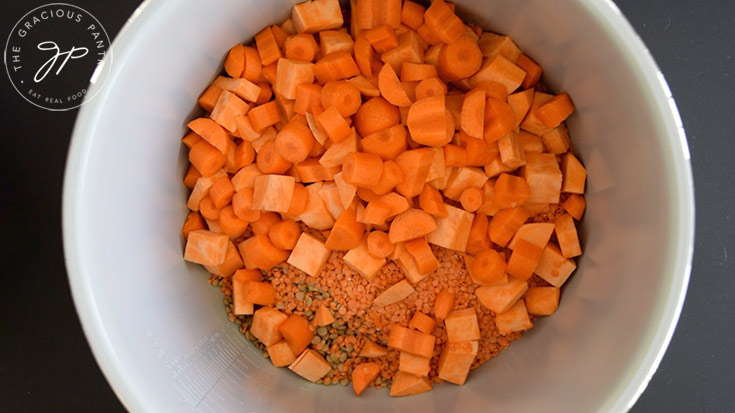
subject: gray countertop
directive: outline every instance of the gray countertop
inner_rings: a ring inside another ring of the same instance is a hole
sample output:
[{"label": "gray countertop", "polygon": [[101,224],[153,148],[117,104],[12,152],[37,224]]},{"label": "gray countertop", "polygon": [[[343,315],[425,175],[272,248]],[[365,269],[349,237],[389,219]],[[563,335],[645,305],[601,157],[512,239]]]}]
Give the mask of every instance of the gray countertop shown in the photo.
[{"label": "gray countertop", "polygon": [[[692,275],[682,315],[670,346],[656,374],[634,408],[634,412],[709,411],[735,411],[735,305],[735,183],[735,138],[731,124],[735,115],[735,4],[730,0],[614,0],[647,45],[667,79],[682,116],[691,151],[696,193],[696,242]],[[0,119],[4,129],[0,141],[0,216],[0,266],[3,270],[0,306],[0,322],[3,338],[0,342],[1,398],[5,411],[124,411],[94,361],[77,319],[67,284],[61,241],[60,206],[62,177],[68,143],[76,111],[53,113],[35,108],[16,95],[7,79],[0,81],[3,103]],[[72,2],[90,11],[105,25],[111,38],[117,33],[138,4],[138,0],[103,1],[77,0]],[[42,1],[6,4],[0,17],[2,33],[9,33],[15,21]]]}]

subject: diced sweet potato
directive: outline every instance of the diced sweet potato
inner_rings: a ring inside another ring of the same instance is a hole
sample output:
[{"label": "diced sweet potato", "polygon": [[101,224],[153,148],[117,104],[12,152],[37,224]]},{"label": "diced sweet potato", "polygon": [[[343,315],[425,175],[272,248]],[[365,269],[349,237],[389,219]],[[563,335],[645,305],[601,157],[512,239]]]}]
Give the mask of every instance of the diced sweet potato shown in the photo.
[{"label": "diced sweet potato", "polygon": [[462,193],[465,190],[472,187],[478,188],[482,188],[486,181],[489,179],[482,169],[475,167],[461,167],[453,170],[449,177],[446,185],[443,190],[443,194],[448,198],[458,201]]},{"label": "diced sweet potato", "polygon": [[576,268],[575,260],[564,258],[559,247],[555,244],[550,242],[546,246],[543,251],[540,259],[534,272],[549,283],[556,287],[561,287]]},{"label": "diced sweet potato", "polygon": [[344,209],[345,209],[342,203],[339,191],[335,183],[336,182],[325,182],[319,192],[319,196],[321,197],[324,202],[325,206],[335,220],[338,219]]},{"label": "diced sweet potato", "polygon": [[253,201],[253,209],[271,211],[284,213],[288,210],[291,200],[295,183],[295,179],[291,176],[279,175],[260,175],[255,178],[254,184]]},{"label": "diced sweet potato", "polygon": [[547,316],[553,314],[559,306],[560,289],[556,287],[530,287],[526,293],[525,300],[527,311],[531,314],[543,316]]},{"label": "diced sweet potato", "polygon": [[334,317],[326,306],[323,302],[317,309],[315,313],[315,317],[314,320],[317,326],[325,326],[330,324],[335,321]]},{"label": "diced sweet potato", "polygon": [[209,266],[216,266],[222,264],[226,258],[229,239],[226,235],[217,233],[207,230],[196,230],[189,233],[184,255],[185,260],[196,263]]},{"label": "diced sweet potato", "polygon": [[284,367],[290,365],[296,358],[288,344],[285,341],[281,340],[267,347],[268,354],[271,361],[275,367]]},{"label": "diced sweet potato", "polygon": [[445,328],[447,333],[449,343],[454,343],[480,339],[480,331],[476,313],[473,307],[452,311],[446,318],[444,321]]},{"label": "diced sweet potato", "polygon": [[399,362],[399,371],[410,373],[419,376],[428,376],[431,368],[430,365],[430,359],[425,357],[416,356],[406,352],[401,352]]},{"label": "diced sweet potato", "polygon": [[242,290],[242,299],[246,302],[261,305],[274,305],[276,300],[275,289],[271,283],[267,281],[261,282],[251,281],[244,284]]},{"label": "diced sweet potato", "polygon": [[294,28],[299,33],[305,32],[308,33],[315,33],[322,30],[340,28],[344,22],[340,5],[338,0],[313,0],[294,5],[291,16]]},{"label": "diced sweet potato", "polygon": [[473,219],[474,219],[474,214],[447,204],[445,205],[447,212],[447,217],[441,218],[439,217],[435,218],[436,225],[436,229],[427,236],[427,241],[431,243],[439,246],[457,251],[465,252],[469,237]]},{"label": "diced sweet potato", "polygon": [[272,307],[263,307],[254,312],[250,333],[265,345],[268,346],[274,344],[283,338],[278,328],[278,326],[288,318],[287,315]]},{"label": "diced sweet potato", "polygon": [[351,205],[356,193],[357,189],[356,185],[349,184],[344,181],[342,177],[342,173],[341,172],[334,175],[334,181],[338,191],[342,205],[346,210]]},{"label": "diced sweet potato", "polygon": [[512,332],[517,332],[526,330],[532,327],[533,325],[529,318],[525,303],[523,299],[520,299],[509,309],[496,315],[495,322],[500,334],[505,335]]},{"label": "diced sweet potato", "polygon": [[367,340],[364,345],[359,354],[360,357],[370,358],[374,358],[381,357],[387,354],[387,349],[373,342],[374,341]]},{"label": "diced sweet potato", "polygon": [[390,392],[390,396],[406,396],[421,393],[432,390],[432,382],[427,377],[419,376],[401,371],[400,371],[395,374],[391,385]]},{"label": "diced sweet potato", "polygon": [[415,292],[414,288],[410,284],[406,279],[405,279],[398,282],[384,291],[374,299],[373,303],[381,307],[398,302],[404,299]]},{"label": "diced sweet potato", "polygon": [[381,371],[381,366],[377,363],[369,362],[367,363],[362,363],[354,367],[351,375],[353,387],[353,390],[356,396],[360,396],[363,392],[377,377]]},{"label": "diced sweet potato", "polygon": [[430,274],[430,273],[421,274],[414,259],[405,248],[404,243],[399,243],[395,249],[392,259],[397,262],[404,271],[406,277],[411,283],[416,284]]},{"label": "diced sweet potato", "polygon": [[442,379],[460,385],[464,384],[470,370],[471,365],[477,354],[479,346],[477,341],[463,341],[465,342],[448,343],[444,346],[438,362],[437,375]]},{"label": "diced sweet potato", "polygon": [[395,324],[392,328],[389,337],[388,346],[398,350],[407,352],[411,354],[428,358],[432,356],[435,342],[435,336],[417,331]]},{"label": "diced sweet potato", "polygon": [[302,233],[299,238],[287,261],[288,263],[312,276],[317,276],[321,271],[328,259],[331,252],[321,241],[306,233]]},{"label": "diced sweet potato", "polygon": [[254,304],[245,300],[244,291],[245,283],[261,281],[262,275],[259,270],[238,269],[235,273],[232,278],[233,313],[236,315],[251,315],[254,311]]},{"label": "diced sweet potato", "polygon": [[497,314],[506,311],[521,298],[528,288],[528,282],[513,277],[509,277],[508,283],[504,285],[492,286],[484,286],[476,289],[476,294],[479,300],[483,305]]},{"label": "diced sweet potato", "polygon": [[307,225],[315,229],[322,230],[330,229],[334,225],[335,220],[327,208],[319,193],[323,185],[324,184],[320,182],[305,186],[308,193],[308,202],[305,210],[298,218]]},{"label": "diced sweet potato", "polygon": [[290,366],[289,364],[289,369],[304,378],[310,381],[315,382],[325,376],[331,369],[331,365],[317,352],[311,349],[306,349]]},{"label": "diced sweet potato", "polygon": [[507,246],[510,249],[514,249],[517,242],[522,239],[540,248],[544,248],[548,242],[554,229],[554,223],[528,223],[522,225],[518,230],[511,241]]},{"label": "diced sweet potato", "polygon": [[557,219],[555,226],[555,231],[558,243],[562,253],[565,258],[569,258],[581,255],[581,248],[576,227],[572,215],[566,214]]},{"label": "diced sweet potato", "polygon": [[562,184],[562,174],[555,156],[547,153],[529,153],[526,157],[526,164],[521,170],[521,175],[527,182],[530,188],[531,194],[526,202],[533,203],[558,203]]},{"label": "diced sweet potato", "polygon": [[237,249],[233,243],[229,240],[227,247],[225,260],[222,264],[215,266],[204,266],[212,274],[228,277],[232,276],[235,271],[245,266]]},{"label": "diced sweet potato", "polygon": [[370,281],[385,263],[387,261],[383,258],[377,258],[372,256],[368,251],[366,239],[363,239],[359,246],[348,251],[344,256],[344,262],[367,279]]}]

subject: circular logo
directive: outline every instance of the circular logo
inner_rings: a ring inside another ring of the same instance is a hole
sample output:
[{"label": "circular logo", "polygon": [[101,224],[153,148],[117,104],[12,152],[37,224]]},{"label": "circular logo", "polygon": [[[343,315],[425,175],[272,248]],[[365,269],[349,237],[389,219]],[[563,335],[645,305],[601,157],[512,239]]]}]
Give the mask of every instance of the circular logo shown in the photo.
[{"label": "circular logo", "polygon": [[36,106],[53,111],[61,111],[76,108],[93,97],[87,95],[91,84],[103,85],[109,75],[112,58],[109,37],[100,22],[91,14],[82,8],[67,3],[52,3],[35,8],[22,17],[14,26],[7,40],[4,55],[5,66],[11,82],[18,93],[25,99]]}]

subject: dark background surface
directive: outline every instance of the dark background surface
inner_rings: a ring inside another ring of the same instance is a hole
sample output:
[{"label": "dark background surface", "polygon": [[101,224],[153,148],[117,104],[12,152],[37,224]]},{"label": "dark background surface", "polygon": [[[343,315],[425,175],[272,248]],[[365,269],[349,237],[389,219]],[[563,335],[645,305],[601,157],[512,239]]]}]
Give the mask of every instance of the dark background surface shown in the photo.
[{"label": "dark background surface", "polygon": [[[735,305],[735,222],[735,165],[735,137],[732,126],[735,109],[735,8],[731,0],[615,0],[648,47],[665,75],[678,105],[689,138],[696,192],[696,243],[692,276],[682,315],[670,346],[656,374],[632,411],[636,412],[707,411],[716,412],[735,411]],[[17,95],[4,73],[0,82],[3,106],[0,112],[0,267],[3,273],[0,306],[1,339],[0,344],[0,402],[4,411],[124,411],[96,364],[81,329],[72,301],[65,272],[61,239],[61,194],[66,152],[77,111],[54,113],[36,108]],[[140,2],[136,0],[103,1],[73,0],[74,4],[93,13],[113,38]],[[4,38],[22,15],[45,2],[33,1],[5,3],[0,19],[0,33]]]}]

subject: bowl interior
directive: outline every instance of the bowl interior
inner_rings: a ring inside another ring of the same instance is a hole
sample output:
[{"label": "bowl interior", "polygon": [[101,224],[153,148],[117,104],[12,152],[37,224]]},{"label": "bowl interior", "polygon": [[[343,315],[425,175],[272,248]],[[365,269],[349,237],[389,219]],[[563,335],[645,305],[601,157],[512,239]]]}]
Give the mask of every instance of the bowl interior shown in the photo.
[{"label": "bowl interior", "polygon": [[128,409],[149,411],[224,410],[330,411],[350,404],[350,411],[419,409],[423,411],[530,410],[560,411],[623,410],[635,400],[658,363],[678,317],[688,278],[693,232],[692,191],[686,144],[662,78],[640,40],[610,2],[577,0],[493,2],[457,1],[459,14],[487,28],[511,35],[518,45],[544,67],[545,78],[554,91],[569,91],[578,109],[569,123],[573,144],[588,169],[587,211],[582,230],[584,256],[578,270],[563,290],[561,305],[555,316],[539,320],[524,338],[471,374],[466,386],[441,385],[429,393],[405,399],[389,399],[386,392],[367,391],[357,403],[350,388],[327,388],[307,383],[285,369],[275,369],[226,319],[219,291],[207,286],[205,270],[183,262],[180,228],[185,216],[186,189],[180,183],[185,170],[185,151],[179,142],[198,95],[218,71],[229,46],[252,37],[263,25],[282,21],[288,16],[292,1],[183,1],[178,2],[148,1],[114,43],[115,60],[109,79],[97,97],[82,108],[75,131],[67,169],[64,198],[64,239],[70,280],[77,308],[96,357],[111,384]]}]

